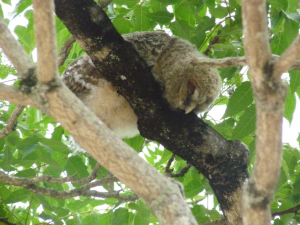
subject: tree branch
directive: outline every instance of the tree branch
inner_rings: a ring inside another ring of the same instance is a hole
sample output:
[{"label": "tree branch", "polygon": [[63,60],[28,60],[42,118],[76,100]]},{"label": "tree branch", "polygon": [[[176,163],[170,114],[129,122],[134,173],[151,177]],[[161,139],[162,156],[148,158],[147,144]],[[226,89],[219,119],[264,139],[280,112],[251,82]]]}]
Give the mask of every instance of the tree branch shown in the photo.
[{"label": "tree branch", "polygon": [[291,213],[294,213],[296,215],[300,209],[300,204],[297,205],[289,209],[281,211],[275,212],[272,213],[272,217],[283,215]]},{"label": "tree branch", "polygon": [[273,75],[276,79],[276,77],[280,78],[282,74],[283,73],[287,71],[299,58],[300,54],[300,36],[298,36],[285,52],[277,59],[274,65],[274,73]]},{"label": "tree branch", "polygon": [[248,0],[243,2],[242,9],[244,33],[244,39],[245,53],[250,73],[256,105],[256,157],[253,172],[248,182],[245,187],[243,204],[244,208],[243,219],[244,224],[269,224],[271,219],[270,206],[270,202],[274,194],[279,174],[282,151],[281,134],[282,136],[282,120],[284,107],[285,89],[279,76],[273,74],[273,62],[271,57],[271,53],[268,40],[267,27],[266,0]]},{"label": "tree branch", "polygon": [[18,88],[0,83],[0,98],[11,102],[17,104],[24,106],[29,105],[34,106],[32,107],[37,107],[37,105],[34,101],[31,96],[23,93]]},{"label": "tree branch", "polygon": [[[114,177],[108,178],[104,178],[90,183],[92,172],[89,177],[78,179],[73,178],[75,177],[59,178],[51,178],[48,176],[44,176],[33,178],[22,178],[6,175],[4,172],[0,171],[0,178],[1,182],[12,185],[19,186],[23,187],[35,193],[52,197],[56,198],[65,199],[74,197],[79,196],[84,196],[88,197],[95,196],[93,197],[115,198],[128,201],[136,200],[138,198],[135,196],[123,196],[119,194],[120,193],[115,191],[111,192],[106,192],[90,191],[91,188],[103,185],[109,183],[118,181],[118,179]],[[40,182],[62,183],[67,182],[71,182],[78,183],[83,183],[90,182],[80,187],[69,191],[58,191],[54,189],[36,186],[35,183]]]},{"label": "tree branch", "polygon": [[4,20],[0,16],[0,45],[3,50],[3,51],[12,63],[19,74],[19,75],[27,77],[28,75],[32,74],[35,68],[34,64],[30,59],[25,51],[21,46],[15,39],[8,28]]},{"label": "tree branch", "polygon": [[62,66],[64,63],[69,54],[71,49],[72,49],[73,45],[76,40],[72,35],[64,44],[61,48],[59,54],[58,63],[58,67]]},{"label": "tree branch", "polygon": [[37,52],[38,56],[37,69],[37,77],[39,81],[43,83],[47,83],[53,80],[58,77],[57,70],[57,59],[56,48],[57,50],[56,41],[56,33],[54,17],[53,10],[54,12],[54,1],[32,0],[33,5],[34,11],[33,10],[35,25],[35,31]]},{"label": "tree branch", "polygon": [[17,124],[17,120],[19,116],[22,112],[24,108],[24,106],[22,106],[18,105],[12,114],[7,123],[6,127],[1,130],[0,131],[0,139],[6,136],[12,132],[15,131],[15,128]]}]

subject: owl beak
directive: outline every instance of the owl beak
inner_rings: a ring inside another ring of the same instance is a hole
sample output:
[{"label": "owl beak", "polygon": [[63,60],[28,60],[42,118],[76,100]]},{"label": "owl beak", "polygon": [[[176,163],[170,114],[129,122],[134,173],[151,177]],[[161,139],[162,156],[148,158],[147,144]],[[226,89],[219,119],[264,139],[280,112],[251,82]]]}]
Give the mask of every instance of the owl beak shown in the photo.
[{"label": "owl beak", "polygon": [[192,102],[189,106],[185,107],[185,114],[188,114],[189,113],[195,108],[196,104],[195,102]]}]

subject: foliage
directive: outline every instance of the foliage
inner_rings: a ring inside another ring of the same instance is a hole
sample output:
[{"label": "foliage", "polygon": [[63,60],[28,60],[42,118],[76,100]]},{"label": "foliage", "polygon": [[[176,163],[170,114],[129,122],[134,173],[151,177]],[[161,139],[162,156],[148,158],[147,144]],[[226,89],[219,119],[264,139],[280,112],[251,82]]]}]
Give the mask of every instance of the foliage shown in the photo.
[{"label": "foliage", "polygon": [[[162,30],[181,37],[195,44],[201,52],[206,52],[212,58],[236,57],[244,55],[242,39],[241,0],[217,0],[204,1],[188,0],[115,0],[107,8],[107,12],[117,30],[122,34],[138,31]],[[18,119],[15,131],[0,140],[0,169],[16,177],[31,178],[43,175],[49,175],[55,178],[70,176],[77,178],[88,177],[97,163],[87,154],[75,154],[68,146],[69,134],[50,117],[31,107],[26,107]],[[24,188],[0,183],[0,217],[7,218],[11,223],[32,224],[46,223],[53,224],[157,224],[156,220],[146,205],[140,199],[132,202],[115,198],[76,197],[64,199],[58,199],[34,193]],[[248,169],[251,171],[254,153],[255,133],[255,104],[246,68],[234,67],[219,70],[223,83],[222,93],[215,103],[215,108],[227,107],[220,121],[213,120],[209,111],[200,116],[227,139],[240,139],[250,148],[251,163]],[[281,54],[298,35],[300,17],[296,0],[268,0],[268,9],[271,47],[273,54]],[[211,197],[213,193],[206,180],[196,169],[192,168],[184,176],[175,178],[183,184],[186,198],[198,222],[203,223],[218,219],[222,216],[216,199]],[[299,166],[300,154],[298,149],[285,143],[280,179],[277,193],[271,206],[274,213],[292,208],[299,204],[300,196],[299,190],[300,178],[300,170]],[[27,25],[15,25],[14,32],[27,53],[34,58],[35,43],[34,38],[33,14],[30,0],[22,0],[14,7],[13,20],[6,20],[9,24],[24,17],[28,21]],[[172,155],[160,145],[139,136],[125,141],[153,166],[163,173]],[[286,80],[288,92],[284,117],[292,124],[296,105],[296,96],[300,96],[300,81],[298,71],[290,71]],[[4,128],[16,106],[2,100],[0,104],[0,129]],[[36,184],[40,187],[51,188],[60,191],[68,191],[85,185],[72,182],[56,184],[44,181]],[[119,191],[121,197],[133,195],[129,189],[119,182],[106,184],[96,189],[100,192],[109,192],[113,189]],[[58,51],[70,36],[62,22],[56,19]],[[292,224],[300,222],[298,213],[290,213],[275,217],[274,224]],[[80,47],[75,43],[64,65],[59,68],[62,73],[69,63],[83,53]],[[171,165],[173,174],[180,173],[187,163],[176,156]],[[14,68],[1,62],[0,69],[0,79],[5,79],[10,74],[16,75]],[[101,179],[111,175],[102,167],[96,178]],[[3,12],[4,4],[12,5],[10,0],[1,0],[0,15],[8,15]]]}]

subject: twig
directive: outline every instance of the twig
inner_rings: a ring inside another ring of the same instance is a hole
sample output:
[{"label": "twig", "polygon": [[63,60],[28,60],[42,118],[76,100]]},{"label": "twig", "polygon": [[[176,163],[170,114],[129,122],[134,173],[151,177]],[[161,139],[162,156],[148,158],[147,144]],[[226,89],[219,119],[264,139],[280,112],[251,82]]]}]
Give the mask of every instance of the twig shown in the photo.
[{"label": "twig", "polygon": [[273,76],[276,77],[281,77],[282,73],[283,73],[289,69],[299,58],[300,54],[300,36],[298,36],[294,41],[288,48],[276,61],[274,65],[274,72]]},{"label": "twig", "polygon": [[214,44],[218,43],[220,40],[219,35],[220,35],[222,31],[220,30],[218,30],[217,34],[214,38],[209,44],[206,50],[203,54],[208,55],[210,51]]},{"label": "twig", "polygon": [[18,105],[12,114],[7,123],[6,127],[1,130],[0,131],[0,139],[6,136],[15,130],[17,122],[18,117],[22,112],[24,108],[24,106],[22,106]]},{"label": "twig", "polygon": [[188,171],[191,166],[190,164],[187,164],[180,172],[176,174],[172,174],[171,172],[170,177],[183,177]]},{"label": "twig", "polygon": [[73,43],[77,40],[73,37],[75,36],[71,36],[64,44],[61,48],[59,53],[58,62],[58,67],[62,66],[64,63],[69,54],[71,49],[72,49],[73,45]]},{"label": "twig", "polygon": [[297,214],[300,209],[300,204],[297,205],[289,209],[277,212],[273,212],[272,215],[272,217],[283,215],[290,213],[292,213]]},{"label": "twig", "polygon": [[183,168],[180,172],[176,174],[172,174],[173,170],[174,169],[170,169],[170,167],[175,158],[176,155],[174,154],[172,154],[171,158],[169,160],[165,169],[165,175],[171,177],[180,177],[184,176],[184,174],[188,172],[188,171],[191,166],[190,164],[189,164]]},{"label": "twig", "polygon": [[171,165],[174,160],[176,155],[173,153],[167,164],[166,168],[165,169],[165,174],[168,176],[170,176],[173,170],[171,169],[170,168]]}]

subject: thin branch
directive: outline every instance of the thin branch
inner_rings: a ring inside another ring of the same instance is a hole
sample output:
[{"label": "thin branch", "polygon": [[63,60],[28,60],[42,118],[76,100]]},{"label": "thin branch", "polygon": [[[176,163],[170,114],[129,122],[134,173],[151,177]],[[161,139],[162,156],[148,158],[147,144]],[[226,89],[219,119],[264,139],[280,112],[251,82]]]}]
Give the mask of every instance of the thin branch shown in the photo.
[{"label": "thin branch", "polygon": [[204,53],[206,55],[208,55],[210,51],[214,44],[219,43],[220,40],[219,35],[220,35],[222,31],[220,30],[218,30],[217,34],[214,38],[209,44],[207,48]]},{"label": "thin branch", "polygon": [[32,99],[32,97],[28,95],[21,92],[18,88],[0,83],[0,99],[6,100],[16,104],[24,106],[29,105],[34,106],[32,107],[37,107],[37,106],[36,102]]},{"label": "thin branch", "polygon": [[173,174],[171,172],[170,177],[182,177],[187,173],[191,166],[190,164],[187,164],[179,173]]},{"label": "thin branch", "polygon": [[112,192],[100,192],[92,190],[91,191],[87,191],[83,193],[82,192],[82,196],[89,197],[93,197],[110,198],[115,198],[119,200],[126,201],[135,201],[140,198],[136,195],[135,194],[131,195],[120,195],[120,193],[116,191]]},{"label": "thin branch", "polygon": [[272,217],[283,215],[291,213],[297,214],[300,209],[300,204],[297,205],[289,209],[277,212],[273,212],[272,215]]},{"label": "thin branch", "polygon": [[[95,167],[89,176],[84,178],[76,178],[73,176],[71,176],[63,178],[54,178],[48,175],[40,176],[32,178],[26,178],[10,176],[5,174],[4,172],[0,171],[0,177],[1,181],[10,182],[14,185],[20,185],[22,182],[24,185],[28,185],[40,182],[45,182],[56,183],[56,184],[68,182],[81,183],[88,183],[95,179],[97,175],[96,174],[100,167],[100,164],[97,163]],[[119,181],[116,177],[110,177],[104,178],[110,180],[107,183]],[[94,183],[94,184],[99,181],[100,183],[102,182],[106,183],[106,182],[106,181],[102,179],[95,182]]]},{"label": "thin branch", "polygon": [[[77,196],[94,196],[103,197],[112,195],[113,196],[119,196],[116,192],[111,193],[101,192],[96,191],[90,192],[89,191],[91,188],[105,184],[118,181],[117,177],[105,178],[92,182],[88,183],[78,188],[68,191],[58,191],[52,188],[48,188],[36,186],[34,183],[42,181],[48,181],[54,183],[60,183],[65,178],[59,179],[49,179],[44,175],[45,180],[39,179],[42,177],[33,178],[32,179],[26,178],[21,178],[8,175],[1,171],[0,172],[0,178],[1,182],[12,185],[19,186],[23,187],[37,194],[49,196],[56,198],[66,199]],[[81,179],[83,180],[77,179],[78,180],[72,178],[74,177],[70,177],[64,180],[66,182],[75,180],[74,183],[80,183],[87,180]],[[130,199],[130,196],[125,197],[121,196],[121,200],[125,200]]]},{"label": "thin branch", "polygon": [[3,50],[3,51],[12,63],[19,74],[19,75],[24,76],[28,76],[26,75],[31,74],[35,67],[34,63],[31,61],[29,57],[25,51],[21,46],[18,41],[16,41],[14,37],[8,28],[4,20],[0,16],[0,45]]},{"label": "thin branch", "polygon": [[12,132],[15,131],[16,126],[17,122],[17,120],[19,116],[22,112],[24,108],[24,106],[22,106],[18,105],[12,114],[7,123],[6,127],[1,130],[0,131],[0,139],[6,136]]},{"label": "thin branch", "polygon": [[171,169],[170,168],[171,165],[174,160],[176,155],[173,153],[171,157],[168,161],[167,165],[165,169],[165,174],[168,176],[170,176],[173,170]]},{"label": "thin branch", "polygon": [[300,36],[298,36],[294,41],[288,48],[276,61],[274,65],[274,72],[273,76],[278,78],[281,77],[282,73],[283,73],[289,69],[299,58],[300,54]]},{"label": "thin branch", "polygon": [[57,58],[56,48],[57,50],[56,41],[56,33],[54,17],[54,1],[49,1],[33,0],[33,1],[35,28],[36,43],[38,58],[38,68],[37,66],[38,71],[37,76],[38,80],[44,83],[47,83],[55,79],[57,75]]},{"label": "thin branch", "polygon": [[58,62],[58,67],[62,66],[67,58],[73,46],[73,43],[77,40],[73,37],[75,36],[71,36],[64,44],[61,48],[59,53]]}]

